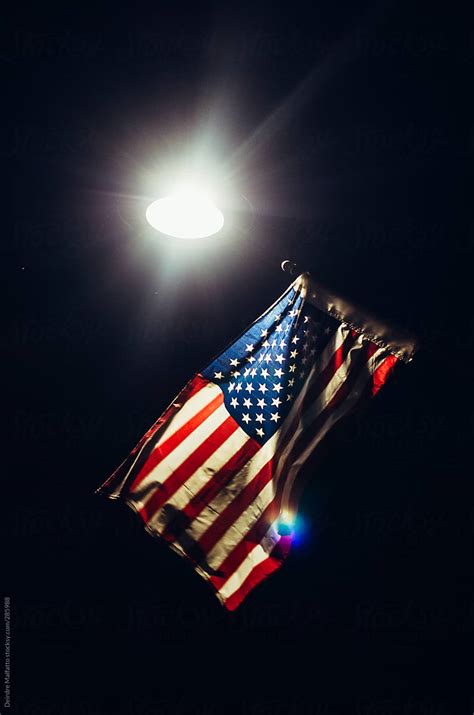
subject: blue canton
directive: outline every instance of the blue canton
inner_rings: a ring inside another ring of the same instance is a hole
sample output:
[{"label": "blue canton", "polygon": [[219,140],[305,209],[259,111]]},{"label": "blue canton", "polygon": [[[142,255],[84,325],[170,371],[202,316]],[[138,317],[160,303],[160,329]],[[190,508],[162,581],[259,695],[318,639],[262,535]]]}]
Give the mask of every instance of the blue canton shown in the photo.
[{"label": "blue canton", "polygon": [[241,336],[209,365],[202,373],[205,378],[219,385],[223,391],[226,408],[244,431],[261,444],[265,443],[282,424],[308,376],[310,369],[339,325],[337,321],[305,301],[299,290],[291,286],[278,302],[268,310]]}]

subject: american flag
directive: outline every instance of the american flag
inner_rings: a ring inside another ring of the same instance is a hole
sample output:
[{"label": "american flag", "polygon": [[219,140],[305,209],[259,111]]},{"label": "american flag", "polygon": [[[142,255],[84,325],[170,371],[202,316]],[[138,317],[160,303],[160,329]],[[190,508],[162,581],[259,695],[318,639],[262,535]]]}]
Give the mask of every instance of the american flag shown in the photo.
[{"label": "american flag", "polygon": [[289,522],[296,509],[295,480],[301,468],[331,427],[367,396],[375,395],[398,360],[410,361],[414,346],[387,337],[387,330],[320,289],[307,274],[302,274],[270,308],[201,372],[197,372],[117,470],[96,492],[112,499],[121,499],[138,513],[149,533],[162,538],[177,552],[188,559],[199,574],[210,583],[222,605],[233,611],[256,585],[280,567],[288,554],[294,534]]}]

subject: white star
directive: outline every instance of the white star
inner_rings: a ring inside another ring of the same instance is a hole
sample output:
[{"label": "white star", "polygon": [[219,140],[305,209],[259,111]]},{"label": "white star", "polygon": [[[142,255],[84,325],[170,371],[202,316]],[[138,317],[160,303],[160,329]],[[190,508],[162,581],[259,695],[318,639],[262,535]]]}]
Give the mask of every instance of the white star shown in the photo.
[{"label": "white star", "polygon": [[214,378],[217,379],[222,379],[223,377],[223,376],[222,372],[219,371],[214,373]]},{"label": "white star", "polygon": [[242,389],[242,384],[240,383],[239,382],[236,386],[236,392],[240,392]]},{"label": "white star", "polygon": [[272,361],[271,355],[269,354],[268,353],[265,357],[265,361],[267,364]]},{"label": "white star", "polygon": [[277,317],[275,319],[277,323],[281,318],[281,313],[275,316]]},{"label": "white star", "polygon": [[254,348],[254,345],[252,344],[246,344],[246,352],[253,352]]},{"label": "white star", "polygon": [[268,340],[265,340],[263,344],[262,343],[262,347],[266,349],[270,347],[270,344]]},{"label": "white star", "polygon": [[280,417],[279,413],[277,411],[276,413],[272,413],[271,417],[271,421],[273,421],[277,422]]},{"label": "white star", "polygon": [[258,390],[264,394],[268,389],[265,384],[265,383],[261,384],[260,383]]},{"label": "white star", "polygon": [[231,383],[233,382],[229,383],[228,387],[228,391],[231,392],[233,391],[235,387],[235,383]]},{"label": "white star", "polygon": [[281,385],[281,383],[278,383],[274,385],[273,390],[278,392],[276,393],[280,394],[278,393],[283,389]]},{"label": "white star", "polygon": [[291,342],[294,344],[295,344],[301,339],[296,336],[296,335],[292,338]]},{"label": "white star", "polygon": [[307,363],[308,359],[305,355],[301,361],[304,366]]},{"label": "white star", "polygon": [[239,377],[241,373],[238,371],[233,371],[231,374],[231,376],[235,378]]},{"label": "white star", "polygon": [[329,333],[330,335],[331,329],[330,327],[326,327],[324,330],[324,332],[327,336]]},{"label": "white star", "polygon": [[261,337],[265,337],[266,338],[268,334],[268,330],[266,329],[265,329],[261,331]]},{"label": "white star", "polygon": [[257,373],[257,368],[252,368],[250,372],[251,377],[255,377]]},{"label": "white star", "polygon": [[243,403],[246,408],[250,408],[253,404],[249,398],[245,398],[243,402]]},{"label": "white star", "polygon": [[276,347],[277,343],[276,339],[273,339],[271,344],[271,348],[274,349]]},{"label": "white star", "polygon": [[259,399],[258,399],[257,403],[259,408],[263,409],[266,405],[267,404],[263,398]]},{"label": "white star", "polygon": [[257,427],[256,432],[260,437],[263,437],[264,435],[264,430],[262,428],[258,428]]},{"label": "white star", "polygon": [[291,358],[295,359],[298,354],[298,352],[296,349],[294,350],[290,353],[291,357]]},{"label": "white star", "polygon": [[254,389],[252,384],[250,383],[248,383],[245,388],[246,391],[250,393],[253,392]]},{"label": "white star", "polygon": [[289,387],[290,386],[293,386],[295,381],[294,379],[290,379],[288,382]]},{"label": "white star", "polygon": [[281,378],[283,374],[283,370],[280,368],[276,369],[274,371],[275,376],[278,376],[276,377]]},{"label": "white star", "polygon": [[303,369],[300,373],[300,379],[303,379],[305,375],[305,373]]},{"label": "white star", "polygon": [[244,377],[247,377],[248,376],[250,372],[250,368],[248,367],[247,367],[244,372]]},{"label": "white star", "polygon": [[265,368],[264,367],[261,371],[261,376],[265,378],[266,379],[269,375],[269,371]]},{"label": "white star", "polygon": [[234,408],[238,406],[238,400],[234,397],[233,397],[230,402],[231,406],[234,407]]},{"label": "white star", "polygon": [[277,325],[276,330],[277,333],[281,333],[283,331],[283,327],[281,325]]},{"label": "white star", "polygon": [[250,415],[246,413],[242,415],[242,419],[247,425],[251,420]]},{"label": "white star", "polygon": [[238,359],[230,359],[230,365],[235,367],[239,365],[240,363]]},{"label": "white star", "polygon": [[305,316],[304,319],[304,323],[307,323],[309,320],[309,316]]},{"label": "white star", "polygon": [[296,364],[293,364],[289,366],[289,371],[292,373],[294,373],[296,369]]},{"label": "white star", "polygon": [[259,358],[258,356],[258,361],[261,362],[263,361],[264,357],[264,353],[260,353]]},{"label": "white star", "polygon": [[281,363],[286,359],[283,357],[284,356],[280,354],[276,356],[276,360],[279,364],[283,364]]},{"label": "white star", "polygon": [[247,357],[246,360],[251,363],[255,362],[255,358],[251,355]]},{"label": "white star", "polygon": [[265,418],[263,414],[257,414],[255,419],[256,419],[257,422],[262,423],[265,421]]},{"label": "white star", "polygon": [[293,399],[293,395],[291,393],[287,395],[287,401],[291,401]]},{"label": "white star", "polygon": [[280,349],[283,349],[286,345],[285,339],[284,341],[283,339],[281,340],[279,345]]},{"label": "white star", "polygon": [[296,317],[296,316],[298,313],[297,309],[293,309],[289,312],[289,316],[292,317]]},{"label": "white star", "polygon": [[272,406],[274,406],[278,407],[281,403],[281,401],[279,397],[275,397],[277,398],[272,398]]}]

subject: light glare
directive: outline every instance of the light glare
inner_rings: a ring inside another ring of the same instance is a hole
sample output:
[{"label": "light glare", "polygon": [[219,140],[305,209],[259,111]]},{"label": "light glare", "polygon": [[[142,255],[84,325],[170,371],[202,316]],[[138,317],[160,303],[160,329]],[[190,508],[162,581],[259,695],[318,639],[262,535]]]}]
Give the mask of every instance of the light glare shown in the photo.
[{"label": "light glare", "polygon": [[153,228],[169,236],[186,239],[196,239],[210,236],[218,232],[224,226],[224,217],[221,211],[215,205],[208,194],[189,187],[185,187],[176,191],[170,196],[158,199],[149,205],[146,212],[146,219]]},{"label": "light glare", "polygon": [[293,533],[295,526],[295,517],[286,510],[283,510],[277,522],[277,530],[280,535],[283,536],[291,535]]}]

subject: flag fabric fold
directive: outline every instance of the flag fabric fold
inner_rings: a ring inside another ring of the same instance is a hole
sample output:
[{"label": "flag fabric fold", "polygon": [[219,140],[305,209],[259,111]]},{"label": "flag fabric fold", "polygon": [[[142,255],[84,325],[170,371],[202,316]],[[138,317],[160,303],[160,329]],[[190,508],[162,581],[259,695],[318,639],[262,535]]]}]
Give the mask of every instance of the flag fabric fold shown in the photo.
[{"label": "flag fabric fold", "polygon": [[398,361],[410,361],[416,345],[322,288],[307,274],[300,275],[270,308],[203,370],[195,375],[138,443],[129,456],[95,493],[123,501],[140,516],[148,533],[160,537],[192,564],[196,572],[209,582],[223,606],[233,611],[256,585],[281,566],[289,552],[293,536],[291,528],[281,528],[297,510],[295,482],[302,466],[331,427],[364,399],[377,393]]}]

